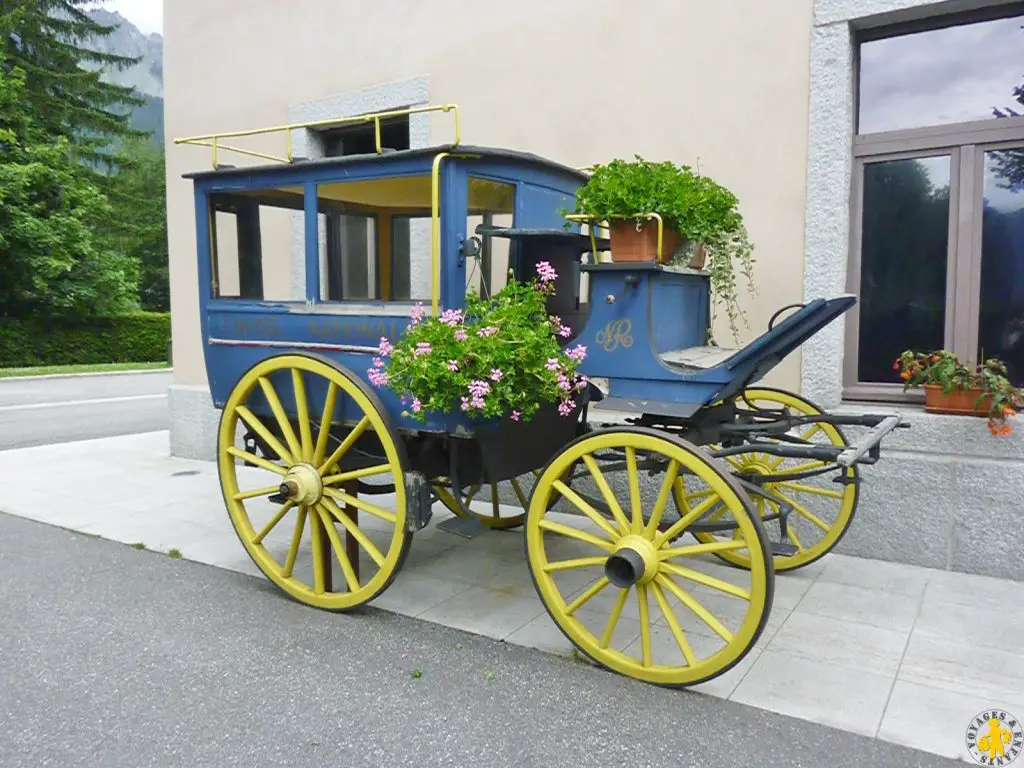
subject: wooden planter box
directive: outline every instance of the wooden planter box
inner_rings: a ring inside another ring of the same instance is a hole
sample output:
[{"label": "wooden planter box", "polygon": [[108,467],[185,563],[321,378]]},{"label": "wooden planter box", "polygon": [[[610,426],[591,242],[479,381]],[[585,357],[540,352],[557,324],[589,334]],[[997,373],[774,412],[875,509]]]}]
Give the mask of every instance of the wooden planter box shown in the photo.
[{"label": "wooden planter box", "polygon": [[[638,232],[635,220],[615,220],[609,225],[612,257],[613,262],[654,262],[657,258],[657,248],[658,226],[656,221],[643,222]],[[661,258],[659,263],[668,263],[679,246],[688,244],[688,239],[672,228],[664,226]],[[706,251],[703,243],[698,243],[688,265],[692,269],[703,269],[706,258]]]},{"label": "wooden planter box", "polygon": [[965,390],[954,389],[948,393],[944,393],[942,387],[937,385],[925,384],[926,402],[925,408],[927,412],[952,415],[964,415],[984,417],[988,416],[991,405],[991,397],[983,394],[980,388]]}]

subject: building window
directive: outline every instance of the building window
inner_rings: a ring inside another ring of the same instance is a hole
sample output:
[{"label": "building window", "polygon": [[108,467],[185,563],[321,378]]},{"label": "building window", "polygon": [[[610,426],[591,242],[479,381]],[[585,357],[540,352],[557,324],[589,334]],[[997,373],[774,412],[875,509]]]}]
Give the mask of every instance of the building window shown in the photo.
[{"label": "building window", "polygon": [[997,356],[1007,363],[1013,382],[1024,385],[1024,116],[1024,66],[1018,53],[1024,48],[1024,13],[1002,18],[959,17],[935,25],[874,32],[858,41],[857,133],[854,142],[853,216],[849,285],[860,301],[848,317],[844,393],[848,399],[897,400],[919,398],[919,393],[903,393],[893,362],[903,350],[949,349],[967,361]]}]

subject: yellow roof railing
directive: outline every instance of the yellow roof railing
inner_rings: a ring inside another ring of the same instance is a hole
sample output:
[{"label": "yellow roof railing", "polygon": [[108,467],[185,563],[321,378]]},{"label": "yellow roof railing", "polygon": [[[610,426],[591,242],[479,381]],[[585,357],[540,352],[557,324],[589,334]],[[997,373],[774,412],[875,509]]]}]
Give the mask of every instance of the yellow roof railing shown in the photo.
[{"label": "yellow roof railing", "polygon": [[[375,144],[378,155],[383,152],[381,136],[381,121],[391,118],[431,112],[454,112],[454,137],[453,146],[460,144],[460,120],[459,107],[454,104],[442,104],[370,113],[347,117],[229,132],[174,139],[174,143],[210,147],[212,151],[212,165],[215,170],[218,166],[218,155],[220,151],[230,151],[277,162],[290,163],[294,161],[292,131],[303,129],[336,127],[349,124],[373,122],[375,131]],[[221,140],[240,137],[276,133],[285,133],[286,151],[284,157],[226,144]]]}]

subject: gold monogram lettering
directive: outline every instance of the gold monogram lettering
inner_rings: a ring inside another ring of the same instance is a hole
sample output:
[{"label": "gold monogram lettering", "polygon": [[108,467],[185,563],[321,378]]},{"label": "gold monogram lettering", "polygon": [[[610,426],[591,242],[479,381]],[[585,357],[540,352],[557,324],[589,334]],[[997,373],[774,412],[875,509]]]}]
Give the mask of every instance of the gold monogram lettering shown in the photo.
[{"label": "gold monogram lettering", "polygon": [[620,347],[631,348],[633,341],[631,334],[631,321],[627,318],[622,318],[608,323],[603,329],[596,334],[596,340],[599,346],[606,352],[613,352]]}]

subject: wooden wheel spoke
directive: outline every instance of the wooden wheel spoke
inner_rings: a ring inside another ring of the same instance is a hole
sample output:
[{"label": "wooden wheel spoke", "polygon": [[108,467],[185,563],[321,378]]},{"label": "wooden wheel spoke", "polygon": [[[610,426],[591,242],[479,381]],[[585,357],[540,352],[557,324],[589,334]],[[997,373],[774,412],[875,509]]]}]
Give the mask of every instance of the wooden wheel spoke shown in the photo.
[{"label": "wooden wheel spoke", "polygon": [[629,594],[630,590],[626,589],[622,589],[614,605],[608,621],[599,642],[600,648],[607,648],[609,645]]},{"label": "wooden wheel spoke", "polygon": [[659,573],[655,578],[658,584],[667,589],[684,605],[696,615],[727,643],[731,643],[733,639],[733,634],[695,598],[676,584],[663,573]]},{"label": "wooden wheel spoke", "polygon": [[[666,542],[673,539],[682,534],[686,529],[690,525],[719,503],[720,498],[716,493],[691,509],[671,526],[667,530],[660,533],[653,543],[656,549],[660,547]],[[686,505],[680,504],[684,509]]]},{"label": "wooden wheel spoke", "polygon": [[566,615],[571,616],[582,606],[608,586],[610,582],[607,577],[602,577],[581,594],[571,603],[567,605],[565,611]]},{"label": "wooden wheel spoke", "polygon": [[610,541],[599,538],[593,535],[569,526],[548,520],[544,519],[539,522],[539,527],[543,530],[585,542],[610,553],[614,552],[614,546]]},{"label": "wooden wheel spoke", "polygon": [[286,560],[282,570],[282,574],[284,578],[290,578],[292,574],[297,556],[308,513],[308,507],[301,505],[294,529],[292,538]]},{"label": "wooden wheel spoke", "polygon": [[660,523],[663,513],[674,490],[676,481],[678,477],[679,465],[677,461],[671,460],[668,465],[656,502],[644,531],[645,536],[652,538]]},{"label": "wooden wheel spoke", "polygon": [[316,466],[320,466],[325,457],[339,389],[338,385],[333,381],[329,383],[313,456],[312,463]]},{"label": "wooden wheel spoke", "polygon": [[519,483],[517,478],[512,478],[510,482],[515,494],[523,509],[526,510],[529,508],[529,502]]},{"label": "wooden wheel spoke", "polygon": [[274,528],[291,508],[295,506],[295,502],[290,500],[282,504],[275,514],[253,539],[253,544],[260,544],[263,540]]},{"label": "wooden wheel spoke", "polygon": [[292,372],[293,393],[296,402],[297,416],[300,433],[301,451],[303,460],[308,461],[312,459],[314,450],[306,389],[304,383],[301,370],[293,367]]},{"label": "wooden wheel spoke", "polygon": [[782,470],[785,474],[795,474],[810,471],[824,467],[825,463],[821,461],[811,461],[791,467],[787,467]]},{"label": "wooden wheel spoke", "polygon": [[813,425],[808,431],[801,436],[801,440],[807,441],[813,436],[823,429],[822,423],[818,422]]},{"label": "wooden wheel spoke", "polygon": [[328,458],[318,466],[318,471],[323,475],[329,467],[336,465],[340,459],[354,444],[370,424],[370,419],[369,415],[364,415],[363,417]]},{"label": "wooden wheel spoke", "polygon": [[362,468],[355,470],[327,476],[322,479],[323,485],[327,486],[343,484],[349,481],[367,477],[371,477],[387,473],[392,472],[392,468],[390,464],[380,464]]},{"label": "wooden wheel spoke", "polygon": [[298,439],[293,430],[283,406],[270,380],[262,375],[258,380],[264,395],[274,414],[279,427],[292,454],[293,462],[302,457],[302,449]]},{"label": "wooden wheel spoke", "polygon": [[649,606],[647,596],[647,586],[637,583],[636,588],[637,597],[639,608],[641,635],[641,641],[642,663],[644,667],[650,667],[652,663],[651,632],[649,610]]},{"label": "wooden wheel spoke", "polygon": [[284,446],[269,430],[257,416],[244,405],[239,405],[236,410],[239,416],[251,429],[257,433],[270,448],[273,451],[284,461],[289,464],[294,464],[296,460],[291,451]]},{"label": "wooden wheel spoke", "polygon": [[328,513],[340,522],[349,534],[353,536],[360,545],[370,556],[379,568],[387,560],[377,547],[360,528],[357,524],[350,519],[335,503],[331,498],[324,497],[319,504],[320,508]]},{"label": "wooden wheel spoke", "polygon": [[828,532],[831,527],[826,523],[808,510],[802,505],[797,502],[786,495],[776,490],[775,493],[781,500],[791,505],[796,512],[825,532]]},{"label": "wooden wheel spoke", "polygon": [[312,560],[313,586],[314,593],[321,595],[327,591],[327,583],[329,579],[327,573],[331,566],[330,560],[324,557],[324,548],[322,538],[325,534],[325,524],[315,508],[314,513],[310,517]]},{"label": "wooden wheel spoke", "polygon": [[631,522],[630,529],[632,533],[638,534],[644,529],[644,523],[642,517],[642,498],[640,493],[639,480],[635,448],[627,446],[625,450],[631,511]]},{"label": "wooden wheel spoke", "polygon": [[742,587],[693,569],[666,561],[661,563],[661,570],[681,578],[696,582],[725,593],[747,601],[751,599],[750,592]]},{"label": "wooden wheel spoke", "polygon": [[348,494],[343,491],[332,488],[324,488],[325,497],[326,497],[356,508],[394,525],[397,519],[395,514],[383,508]]},{"label": "wooden wheel spoke", "polygon": [[697,663],[696,657],[664,594],[662,587],[655,581],[650,586],[661,611],[669,626],[674,638],[688,665],[692,666]]},{"label": "wooden wheel spoke", "polygon": [[615,495],[593,457],[585,454],[583,461],[591,475],[612,515],[619,526],[623,535],[630,531],[630,525]]},{"label": "wooden wheel spoke", "polygon": [[796,482],[787,482],[786,481],[773,484],[773,488],[785,488],[787,491],[821,496],[836,499],[842,499],[844,496],[844,492],[833,489],[827,489],[819,488]]},{"label": "wooden wheel spoke", "polygon": [[673,548],[664,548],[659,551],[659,556],[662,560],[680,557],[690,557],[700,554],[748,549],[747,543],[741,539],[730,539],[728,540],[717,540],[710,542]]},{"label": "wooden wheel spoke", "polygon": [[319,505],[316,510],[327,534],[329,540],[341,567],[345,579],[350,591],[355,592],[360,588],[360,584],[343,544],[334,525],[332,516],[326,513]]},{"label": "wooden wheel spoke", "polygon": [[287,468],[233,446],[227,447],[227,453],[242,460],[253,464],[276,474],[283,476],[287,474]]},{"label": "wooden wheel spoke", "polygon": [[258,497],[269,496],[278,492],[280,486],[278,485],[267,487],[254,489],[246,491],[240,491],[233,496],[234,500],[239,501],[245,500]]},{"label": "wooden wheel spoke", "polygon": [[560,480],[554,480],[552,486],[555,490],[583,513],[613,541],[620,537],[620,533],[601,515],[594,508]]},{"label": "wooden wheel spoke", "polygon": [[576,558],[565,560],[550,562],[545,565],[543,569],[546,572],[553,572],[579,568],[598,566],[603,566],[608,559],[603,556],[594,556],[592,557]]}]

